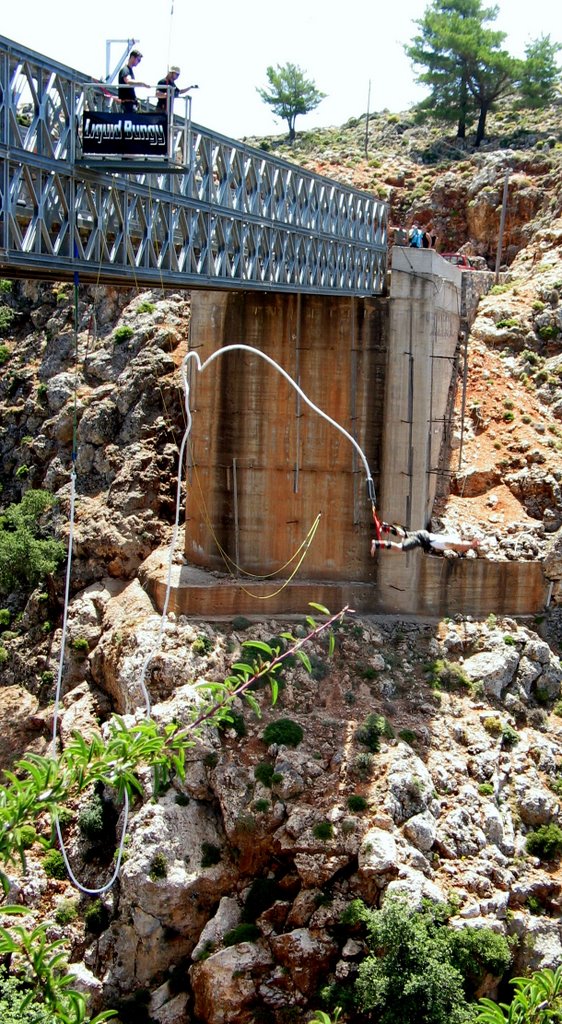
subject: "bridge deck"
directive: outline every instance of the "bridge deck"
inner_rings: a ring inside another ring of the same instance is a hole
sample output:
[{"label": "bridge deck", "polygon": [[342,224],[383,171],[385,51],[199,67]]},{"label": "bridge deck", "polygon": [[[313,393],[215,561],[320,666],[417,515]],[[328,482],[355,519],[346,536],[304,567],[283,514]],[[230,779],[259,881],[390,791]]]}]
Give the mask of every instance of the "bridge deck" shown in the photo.
[{"label": "bridge deck", "polygon": [[82,151],[81,126],[85,110],[109,105],[100,84],[83,74],[0,36],[0,268],[5,275],[64,279],[78,270],[82,280],[123,282],[164,287],[266,290],[354,295],[381,294],[386,287],[387,205],[369,194],[344,186],[175,116],[170,127],[169,163],[146,161],[119,169],[119,160],[88,159]]}]

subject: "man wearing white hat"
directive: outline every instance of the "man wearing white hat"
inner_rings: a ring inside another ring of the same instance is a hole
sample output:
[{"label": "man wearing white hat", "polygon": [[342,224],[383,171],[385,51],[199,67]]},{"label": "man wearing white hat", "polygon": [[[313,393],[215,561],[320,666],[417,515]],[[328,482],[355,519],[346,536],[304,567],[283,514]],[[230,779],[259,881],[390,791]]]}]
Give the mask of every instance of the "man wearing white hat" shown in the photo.
[{"label": "man wearing white hat", "polygon": [[180,74],[180,67],[173,65],[169,67],[166,77],[158,81],[156,94],[158,102],[156,108],[158,111],[165,112],[172,107],[175,97],[186,93],[191,89],[198,87],[192,84],[188,88],[181,89],[175,84]]}]

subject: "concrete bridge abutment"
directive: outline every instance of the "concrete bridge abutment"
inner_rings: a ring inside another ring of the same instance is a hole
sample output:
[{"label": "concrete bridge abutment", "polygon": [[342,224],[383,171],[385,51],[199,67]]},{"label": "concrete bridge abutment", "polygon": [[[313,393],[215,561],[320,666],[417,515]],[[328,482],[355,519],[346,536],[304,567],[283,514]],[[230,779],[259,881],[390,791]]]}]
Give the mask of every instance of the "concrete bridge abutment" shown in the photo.
[{"label": "concrete bridge abutment", "polygon": [[[310,600],[336,610],[345,603],[361,612],[439,616],[461,613],[483,618],[490,614],[534,615],[545,607],[547,587],[540,563],[503,563],[433,557],[416,550],[405,555],[381,551],[374,560],[368,553],[373,532],[363,464],[349,440],[313,412],[284,378],[259,355],[237,350],[216,358],[201,374],[191,362],[191,406],[193,421],[187,478],[185,566],[176,569],[170,609],[195,616],[304,613]],[[249,345],[268,355],[295,379],[310,400],[350,433],[365,452],[377,489],[379,517],[416,529],[429,524],[448,435],[461,325],[462,273],[432,251],[394,248],[390,297],[357,298],[254,292],[194,292],[190,344],[203,362],[217,350],[236,344]],[[165,569],[156,558],[149,569],[146,583],[159,604],[163,600]],[[320,513],[320,521],[308,548],[309,531]]]}]

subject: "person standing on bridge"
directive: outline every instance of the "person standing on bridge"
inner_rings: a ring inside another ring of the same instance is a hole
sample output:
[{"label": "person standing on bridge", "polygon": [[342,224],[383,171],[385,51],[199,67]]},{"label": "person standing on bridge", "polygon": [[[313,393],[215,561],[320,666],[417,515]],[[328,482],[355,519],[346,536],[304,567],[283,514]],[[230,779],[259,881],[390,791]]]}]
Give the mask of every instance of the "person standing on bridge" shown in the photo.
[{"label": "person standing on bridge", "polygon": [[127,114],[135,112],[138,108],[138,103],[135,91],[134,84],[147,88],[151,87],[148,84],[140,81],[135,82],[134,69],[142,59],[142,54],[138,49],[134,49],[130,52],[127,64],[120,69],[118,77],[119,86],[118,91],[118,96],[122,112]]},{"label": "person standing on bridge", "polygon": [[160,112],[165,112],[172,107],[174,99],[178,96],[184,95],[192,89],[198,88],[198,85],[191,85],[185,88],[181,89],[175,84],[181,72],[181,69],[176,64],[169,67],[166,77],[157,82],[157,92],[156,90],[157,102],[156,109]]},{"label": "person standing on bridge", "polygon": [[425,530],[409,531],[398,525],[393,525],[382,522],[380,526],[380,533],[389,533],[402,539],[395,541],[373,539],[371,545],[371,553],[373,557],[377,550],[384,549],[405,552],[421,547],[427,553],[442,553],[446,551],[452,551],[463,553],[478,548],[480,544],[479,539],[465,540],[458,536],[452,535],[431,533]]}]

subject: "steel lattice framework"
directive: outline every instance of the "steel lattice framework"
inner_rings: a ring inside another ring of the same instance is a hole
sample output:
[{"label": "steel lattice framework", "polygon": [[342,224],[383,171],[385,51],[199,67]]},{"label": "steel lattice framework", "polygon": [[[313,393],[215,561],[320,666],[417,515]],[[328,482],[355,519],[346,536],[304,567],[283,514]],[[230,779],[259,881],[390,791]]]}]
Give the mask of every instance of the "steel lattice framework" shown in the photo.
[{"label": "steel lattice framework", "polygon": [[[115,165],[101,160],[87,166],[81,159],[79,128],[82,114],[101,94],[93,79],[0,36],[0,266],[6,274],[63,279],[77,271],[84,280],[122,281],[164,286],[259,289],[357,295],[380,294],[386,284],[387,206],[368,194],[343,186],[187,121],[175,118],[171,144],[172,164]],[[178,172],[178,153],[185,157]]]}]

